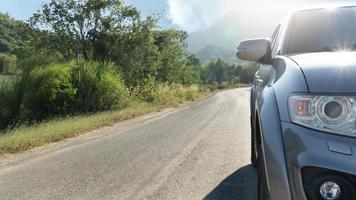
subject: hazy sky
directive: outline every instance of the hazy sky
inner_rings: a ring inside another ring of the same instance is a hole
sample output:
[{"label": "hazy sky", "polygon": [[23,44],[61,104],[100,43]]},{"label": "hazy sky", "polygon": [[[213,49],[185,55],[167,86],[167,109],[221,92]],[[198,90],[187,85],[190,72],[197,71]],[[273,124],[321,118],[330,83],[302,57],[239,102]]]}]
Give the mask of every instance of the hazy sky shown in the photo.
[{"label": "hazy sky", "polygon": [[[158,12],[162,15],[161,25],[165,27],[170,27],[175,26],[190,32],[204,28],[208,26],[218,19],[222,15],[227,12],[232,10],[243,13],[239,17],[244,17],[244,13],[249,13],[248,16],[267,17],[273,15],[283,16],[291,9],[303,6],[308,6],[312,4],[322,3],[324,4],[346,2],[356,2],[351,0],[279,0],[125,0],[126,3],[136,6],[141,10],[143,15],[148,15],[154,12]],[[44,3],[49,0],[0,0],[0,11],[8,13],[15,18],[23,20],[27,19]],[[275,20],[276,16],[273,17]]]}]

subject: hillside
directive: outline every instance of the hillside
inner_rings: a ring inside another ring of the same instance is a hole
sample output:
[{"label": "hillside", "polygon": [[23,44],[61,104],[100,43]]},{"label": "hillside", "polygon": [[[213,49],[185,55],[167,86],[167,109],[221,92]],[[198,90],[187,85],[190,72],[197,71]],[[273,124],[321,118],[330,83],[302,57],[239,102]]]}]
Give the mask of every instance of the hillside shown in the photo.
[{"label": "hillside", "polygon": [[[235,49],[240,40],[251,38],[260,37],[269,37],[272,33],[275,26],[281,18],[277,16],[274,20],[264,19],[261,15],[261,17],[252,16],[252,14],[242,10],[233,10],[228,12],[224,15],[218,20],[209,27],[205,29],[190,33],[187,40],[190,52],[197,52],[206,47],[207,46],[211,45],[224,48],[225,49]],[[242,19],[241,16],[245,16]],[[250,20],[246,20],[247,17]]]},{"label": "hillside", "polygon": [[200,59],[201,63],[206,64],[210,61],[215,60],[216,60],[219,58],[231,63],[236,63],[237,61],[235,54],[233,49],[226,49],[218,46],[212,45],[207,45],[196,53],[197,57]]}]

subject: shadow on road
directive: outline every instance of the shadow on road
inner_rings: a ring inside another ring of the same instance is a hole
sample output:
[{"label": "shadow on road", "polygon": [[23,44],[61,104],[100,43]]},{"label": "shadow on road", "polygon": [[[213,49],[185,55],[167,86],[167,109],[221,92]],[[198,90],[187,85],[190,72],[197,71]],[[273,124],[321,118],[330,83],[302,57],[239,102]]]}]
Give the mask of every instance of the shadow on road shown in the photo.
[{"label": "shadow on road", "polygon": [[256,200],[256,186],[257,188],[256,181],[257,177],[256,176],[256,170],[251,166],[253,165],[249,165],[239,169],[230,175],[226,178],[212,191],[202,200]]}]

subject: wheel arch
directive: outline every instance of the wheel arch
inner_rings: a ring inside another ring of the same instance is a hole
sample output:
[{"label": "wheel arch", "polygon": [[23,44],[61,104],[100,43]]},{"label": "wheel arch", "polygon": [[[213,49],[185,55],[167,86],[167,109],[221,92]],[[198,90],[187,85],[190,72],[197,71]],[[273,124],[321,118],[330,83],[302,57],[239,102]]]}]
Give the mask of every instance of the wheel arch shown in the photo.
[{"label": "wheel arch", "polygon": [[287,168],[285,156],[283,138],[280,119],[278,106],[274,92],[273,87],[269,87],[264,89],[261,95],[261,99],[258,99],[255,115],[256,117],[256,130],[259,129],[259,132],[256,131],[256,135],[261,143],[266,173],[267,184],[271,199],[278,200],[292,200],[291,195]]}]

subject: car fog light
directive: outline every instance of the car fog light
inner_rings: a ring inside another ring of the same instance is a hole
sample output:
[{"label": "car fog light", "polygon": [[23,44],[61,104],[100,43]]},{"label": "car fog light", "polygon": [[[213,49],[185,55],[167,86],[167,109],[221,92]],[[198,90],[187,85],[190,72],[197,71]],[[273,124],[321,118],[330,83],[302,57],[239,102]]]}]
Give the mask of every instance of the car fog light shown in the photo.
[{"label": "car fog light", "polygon": [[341,189],[340,187],[337,183],[330,181],[323,183],[320,188],[320,192],[321,196],[324,200],[336,200],[340,197],[341,193]]}]

